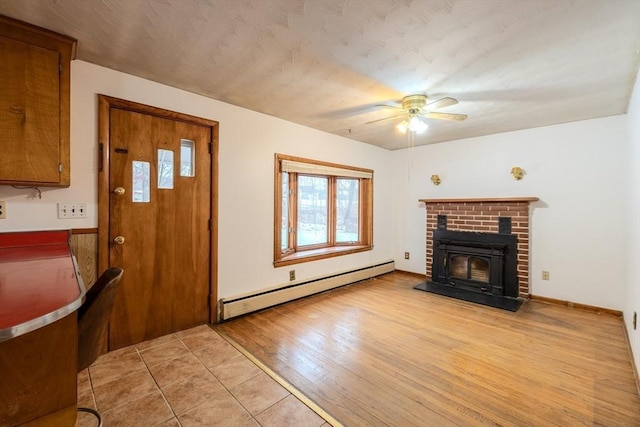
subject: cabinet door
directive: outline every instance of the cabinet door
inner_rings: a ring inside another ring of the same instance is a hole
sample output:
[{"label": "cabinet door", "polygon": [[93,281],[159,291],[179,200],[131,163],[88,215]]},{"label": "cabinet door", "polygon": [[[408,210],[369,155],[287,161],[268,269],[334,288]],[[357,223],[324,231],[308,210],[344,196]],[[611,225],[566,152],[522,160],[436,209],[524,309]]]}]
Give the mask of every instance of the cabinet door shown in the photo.
[{"label": "cabinet door", "polygon": [[59,52],[0,36],[0,105],[0,181],[23,183],[59,183],[61,158],[60,147],[60,58]]}]

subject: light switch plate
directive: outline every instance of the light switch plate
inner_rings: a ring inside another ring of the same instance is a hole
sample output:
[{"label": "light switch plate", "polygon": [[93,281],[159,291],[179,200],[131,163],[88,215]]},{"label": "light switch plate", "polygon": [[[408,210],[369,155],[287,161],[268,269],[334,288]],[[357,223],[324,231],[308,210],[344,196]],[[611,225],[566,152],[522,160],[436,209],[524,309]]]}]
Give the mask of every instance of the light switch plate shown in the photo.
[{"label": "light switch plate", "polygon": [[86,203],[72,202],[62,202],[58,204],[58,219],[66,219],[87,218],[87,210]]}]

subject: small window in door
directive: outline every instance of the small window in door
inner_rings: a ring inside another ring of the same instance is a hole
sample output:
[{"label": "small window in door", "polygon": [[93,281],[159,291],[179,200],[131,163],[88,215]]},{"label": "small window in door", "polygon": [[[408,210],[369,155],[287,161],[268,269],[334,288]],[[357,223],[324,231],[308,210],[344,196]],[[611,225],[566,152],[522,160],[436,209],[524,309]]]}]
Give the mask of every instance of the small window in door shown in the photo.
[{"label": "small window in door", "polygon": [[133,187],[132,196],[132,201],[139,203],[146,203],[150,202],[150,163],[142,161],[132,161],[132,189]]},{"label": "small window in door", "polygon": [[170,150],[158,149],[158,189],[173,189],[174,169],[173,165],[174,163],[174,153]]},{"label": "small window in door", "polygon": [[187,177],[194,177],[195,175],[194,162],[195,164],[194,151],[194,141],[186,139],[181,139],[180,166],[180,176]]}]

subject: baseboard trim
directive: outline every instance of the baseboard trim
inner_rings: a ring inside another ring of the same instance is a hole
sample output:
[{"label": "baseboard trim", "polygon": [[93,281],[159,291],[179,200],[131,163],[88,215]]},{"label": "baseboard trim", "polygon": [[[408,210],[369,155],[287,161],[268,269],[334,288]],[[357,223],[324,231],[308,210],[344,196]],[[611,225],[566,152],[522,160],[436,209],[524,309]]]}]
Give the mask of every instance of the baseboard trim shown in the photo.
[{"label": "baseboard trim", "polygon": [[391,272],[395,270],[395,263],[392,259],[383,262],[354,269],[305,280],[300,282],[289,283],[252,293],[220,299],[220,320],[224,321],[245,314],[288,302],[308,296]]},{"label": "baseboard trim", "polygon": [[622,311],[579,303],[535,295],[529,294],[529,299],[532,300],[550,304],[564,306],[592,312],[600,314],[610,314],[618,317],[622,317]]},{"label": "baseboard trim", "polygon": [[622,319],[626,340],[628,352],[634,374],[634,376],[636,387],[636,391],[639,397],[640,395],[640,378],[634,357],[631,344],[627,326],[623,314]]},{"label": "baseboard trim", "polygon": [[426,280],[426,274],[424,273],[417,273],[403,270],[399,270],[397,269],[394,271],[405,274],[410,275],[417,278],[421,280]]}]

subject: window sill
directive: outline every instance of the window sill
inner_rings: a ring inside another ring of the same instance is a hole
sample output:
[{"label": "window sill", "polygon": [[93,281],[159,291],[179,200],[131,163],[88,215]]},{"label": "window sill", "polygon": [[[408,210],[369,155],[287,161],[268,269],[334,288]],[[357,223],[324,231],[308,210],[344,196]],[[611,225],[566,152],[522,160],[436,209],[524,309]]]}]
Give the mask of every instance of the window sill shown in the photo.
[{"label": "window sill", "polygon": [[372,245],[363,245],[361,246],[341,246],[303,251],[288,255],[274,261],[274,267],[278,267],[317,260],[356,253],[372,250]]}]

